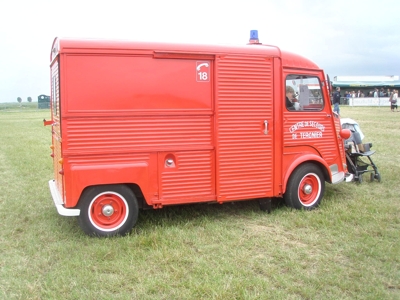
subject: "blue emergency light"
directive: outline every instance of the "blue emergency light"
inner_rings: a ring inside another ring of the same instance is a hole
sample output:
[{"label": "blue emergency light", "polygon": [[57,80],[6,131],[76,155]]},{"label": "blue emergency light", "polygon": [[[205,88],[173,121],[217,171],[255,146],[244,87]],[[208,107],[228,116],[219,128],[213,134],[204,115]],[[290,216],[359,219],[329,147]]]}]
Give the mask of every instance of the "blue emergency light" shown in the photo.
[{"label": "blue emergency light", "polygon": [[250,33],[250,38],[249,43],[254,44],[258,44],[259,42],[258,34],[258,30],[251,30]]}]

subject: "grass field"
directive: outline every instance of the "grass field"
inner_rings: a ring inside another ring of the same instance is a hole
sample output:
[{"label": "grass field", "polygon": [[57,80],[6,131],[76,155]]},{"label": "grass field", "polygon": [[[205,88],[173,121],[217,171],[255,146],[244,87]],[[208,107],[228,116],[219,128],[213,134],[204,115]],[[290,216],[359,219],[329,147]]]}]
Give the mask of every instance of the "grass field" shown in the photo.
[{"label": "grass field", "polygon": [[188,205],[141,212],[137,225],[129,236],[99,239],[87,237],[77,225],[76,219],[59,216],[52,202],[47,182],[52,178],[52,163],[50,155],[51,129],[43,126],[42,120],[51,118],[49,110],[37,110],[34,105],[23,107],[15,105],[0,110],[0,214],[1,222],[0,245],[0,299],[400,299],[400,184],[400,113],[392,113],[389,108],[359,108],[341,107],[342,117],[350,117],[358,121],[366,137],[363,142],[373,142],[374,158],[382,177],[382,183],[365,180],[362,184],[351,183],[326,186],[326,193],[320,208],[311,212],[295,211],[283,206],[275,207],[271,214],[260,211],[256,201],[219,205]]}]

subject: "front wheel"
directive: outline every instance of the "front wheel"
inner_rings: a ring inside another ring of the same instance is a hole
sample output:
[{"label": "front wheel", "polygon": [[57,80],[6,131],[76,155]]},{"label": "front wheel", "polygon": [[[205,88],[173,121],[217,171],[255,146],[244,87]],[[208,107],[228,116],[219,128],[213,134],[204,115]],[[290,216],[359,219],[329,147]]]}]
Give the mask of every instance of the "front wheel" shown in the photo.
[{"label": "front wheel", "polygon": [[324,194],[325,184],[324,178],[322,172],[319,167],[313,164],[308,163],[300,166],[293,172],[289,179],[284,197],[285,202],[287,206],[298,209],[303,209],[310,210],[315,208],[319,205]]},{"label": "front wheel", "polygon": [[138,217],[138,204],[135,196],[131,189],[124,185],[105,185],[89,187],[83,194],[80,201],[80,206],[81,212],[78,218],[78,222],[83,231],[88,235],[101,237],[119,235],[125,235],[132,229],[136,222]]},{"label": "front wheel", "polygon": [[381,176],[379,172],[377,172],[375,176],[375,177],[380,184],[381,181]]}]

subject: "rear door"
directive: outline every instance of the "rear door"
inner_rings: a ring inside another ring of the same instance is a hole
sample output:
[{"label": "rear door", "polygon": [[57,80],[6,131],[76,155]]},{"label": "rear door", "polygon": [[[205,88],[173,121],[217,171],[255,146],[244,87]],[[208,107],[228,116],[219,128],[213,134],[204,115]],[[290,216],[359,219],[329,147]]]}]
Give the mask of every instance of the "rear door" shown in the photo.
[{"label": "rear door", "polygon": [[58,60],[54,60],[54,61],[51,67],[51,110],[53,123],[52,126],[52,149],[54,177],[56,184],[58,190],[60,194],[62,199],[64,199],[64,194],[63,181],[64,177],[62,174],[62,165],[60,160],[62,157],[62,149],[61,126],[61,117],[60,94],[59,65]]}]

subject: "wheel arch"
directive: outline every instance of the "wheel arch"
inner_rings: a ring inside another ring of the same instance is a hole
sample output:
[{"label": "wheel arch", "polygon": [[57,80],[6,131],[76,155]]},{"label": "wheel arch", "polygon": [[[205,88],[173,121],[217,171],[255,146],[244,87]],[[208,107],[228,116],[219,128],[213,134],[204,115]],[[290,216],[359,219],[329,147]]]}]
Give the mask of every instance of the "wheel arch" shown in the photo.
[{"label": "wheel arch", "polygon": [[324,181],[331,182],[331,179],[329,171],[329,167],[327,163],[320,157],[316,155],[305,155],[295,159],[286,170],[284,177],[284,181],[283,189],[282,193],[284,194],[286,191],[288,182],[292,173],[298,168],[302,165],[309,163],[316,165],[322,172],[324,177]]},{"label": "wheel arch", "polygon": [[[137,163],[125,164],[99,165],[87,165],[83,164],[66,167],[65,174],[65,189],[67,196],[65,200],[65,207],[70,208],[78,206],[81,199],[86,190],[94,186],[111,185],[119,185],[123,184],[131,187],[132,191],[140,193],[141,196],[145,195],[149,198],[151,194],[150,190],[151,188],[149,183],[150,181],[149,168],[147,162],[135,162]],[[139,195],[135,193],[137,198]]]},{"label": "wheel arch", "polygon": [[101,186],[115,186],[124,185],[128,187],[133,193],[137,199],[138,204],[140,209],[146,208],[148,206],[146,202],[145,197],[139,185],[135,183],[126,183],[122,182],[122,183],[102,184],[96,184],[85,187],[79,197],[76,207],[80,207],[81,199],[82,201],[82,196],[90,189],[92,189]]}]

